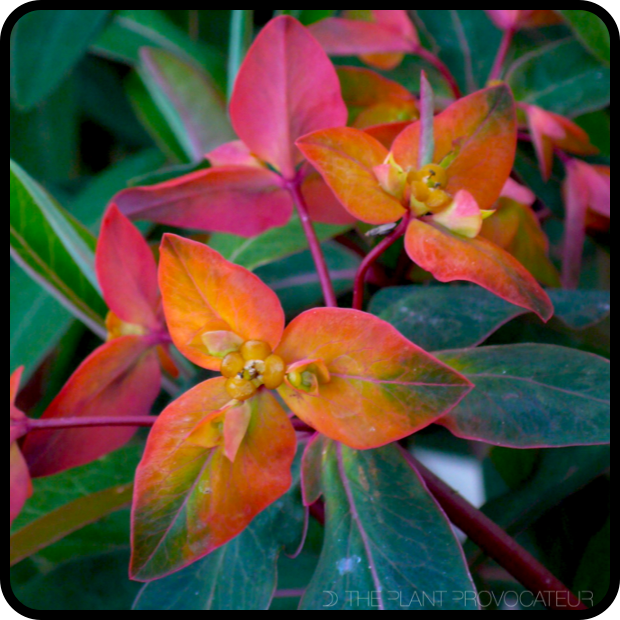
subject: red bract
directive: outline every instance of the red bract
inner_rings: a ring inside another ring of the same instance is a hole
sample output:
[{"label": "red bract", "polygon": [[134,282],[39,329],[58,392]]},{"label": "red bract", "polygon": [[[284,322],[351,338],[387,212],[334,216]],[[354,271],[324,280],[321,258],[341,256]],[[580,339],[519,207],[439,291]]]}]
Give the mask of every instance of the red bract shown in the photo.
[{"label": "red bract", "polygon": [[586,234],[586,228],[589,212],[599,217],[610,218],[610,168],[606,166],[593,166],[577,160],[571,160],[566,164],[567,174],[563,189],[566,212],[566,225],[564,245],[563,276],[563,283],[566,288],[577,288],[580,280],[583,250]]},{"label": "red bract", "polygon": [[230,263],[206,246],[167,234],[161,247],[160,282],[172,337],[181,351],[202,367],[223,372],[224,378],[208,380],[170,406],[154,426],[143,462],[138,469],[134,510],[132,576],[145,582],[175,571],[205,555],[240,533],[260,511],[276,500],[290,487],[290,468],[295,452],[295,434],[286,413],[270,391],[276,389],[293,413],[325,435],[358,449],[374,448],[399,440],[431,424],[452,409],[472,388],[470,382],[410,342],[383,320],[354,310],[318,309],[304,313],[284,329],[284,314],[276,295],[249,271]]},{"label": "red bract", "polygon": [[17,518],[26,502],[32,494],[32,483],[28,468],[17,441],[24,433],[23,425],[26,417],[20,410],[15,407],[15,402],[22,374],[24,369],[20,367],[10,378],[10,525]]},{"label": "red bract", "polygon": [[[113,205],[104,218],[96,256],[97,272],[104,298],[111,310],[107,321],[109,341],[94,352],[83,362],[45,412],[42,419],[108,416],[148,416],[161,388],[160,358],[167,369],[171,367],[168,351],[168,338],[158,290],[156,261],[148,245],[139,232]],[[81,429],[36,431],[29,435],[24,444],[24,453],[33,476],[48,476],[92,461],[122,446],[134,435],[135,428],[113,428],[99,429],[85,428]]]},{"label": "red bract", "polygon": [[544,180],[548,180],[551,176],[555,148],[577,155],[595,155],[599,153],[599,149],[592,145],[588,134],[576,124],[563,116],[546,111],[539,107],[527,104],[518,104],[525,112]]},{"label": "red bract", "polygon": [[321,21],[311,27],[311,31],[329,55],[338,56],[359,56],[368,64],[377,68],[387,70],[397,67],[402,61],[406,53],[414,53],[419,46],[419,38],[415,28],[405,10],[346,10],[342,18],[330,18]]},{"label": "red bract", "polygon": [[[214,167],[154,186],[131,189],[122,192],[114,199],[123,213],[134,219],[146,219],[173,226],[229,233],[250,237],[287,223],[292,215],[294,202],[289,190],[292,183],[299,183],[312,171],[307,167],[301,176],[297,172],[303,158],[294,142],[305,133],[325,128],[346,125],[348,113],[341,94],[340,85],[335,69],[318,43],[302,25],[292,18],[284,16],[274,20],[259,34],[239,72],[230,106],[231,121],[241,141],[225,145],[206,155]],[[330,210],[313,199],[317,194],[312,190],[308,195],[311,215],[316,204],[319,220],[328,223],[343,223],[342,209],[332,197]]]},{"label": "red bract", "polygon": [[552,315],[553,309],[548,297],[535,280],[510,254],[479,236],[485,218],[489,217],[511,172],[515,156],[517,132],[515,108],[511,91],[503,84],[473,94],[458,101],[436,117],[428,130],[434,134],[434,147],[426,155],[422,147],[422,122],[413,123],[394,140],[390,151],[380,142],[367,133],[349,128],[319,131],[300,139],[298,145],[348,211],[362,221],[377,225],[395,222],[405,216],[413,218],[406,231],[406,249],[412,260],[443,282],[462,280],[474,282],[515,304],[532,310],[546,320]]}]

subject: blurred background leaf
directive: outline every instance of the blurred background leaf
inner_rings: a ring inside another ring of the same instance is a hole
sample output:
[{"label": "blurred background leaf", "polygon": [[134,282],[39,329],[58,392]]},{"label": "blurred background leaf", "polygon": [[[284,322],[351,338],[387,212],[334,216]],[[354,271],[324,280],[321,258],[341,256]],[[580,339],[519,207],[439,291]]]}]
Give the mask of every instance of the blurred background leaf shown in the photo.
[{"label": "blurred background leaf", "polygon": [[12,32],[11,43],[11,81],[12,93],[17,105],[25,109],[31,109],[42,101],[57,88],[79,61],[92,42],[103,28],[111,12],[110,10],[33,10],[19,19]]}]

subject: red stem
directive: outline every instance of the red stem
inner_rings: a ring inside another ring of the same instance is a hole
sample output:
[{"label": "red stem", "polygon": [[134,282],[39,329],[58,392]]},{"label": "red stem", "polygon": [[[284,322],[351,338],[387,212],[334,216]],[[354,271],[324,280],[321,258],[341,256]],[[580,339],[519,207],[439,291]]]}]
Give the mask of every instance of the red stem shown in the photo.
[{"label": "red stem", "polygon": [[439,71],[449,85],[456,100],[457,99],[461,99],[462,94],[457,82],[447,66],[433,53],[420,46],[416,46],[412,53],[422,58]]},{"label": "red stem", "polygon": [[[548,599],[550,610],[585,610],[589,609],[545,567],[498,526],[470,504],[455,491],[421,464],[405,450],[401,451],[413,469],[417,471],[424,480],[429,490],[443,508],[451,522],[462,531],[491,558],[497,562],[524,586],[533,592],[545,594],[554,593]],[[560,605],[560,597],[567,602],[568,607]]]},{"label": "red stem", "polygon": [[131,417],[99,417],[40,419],[28,419],[27,426],[28,432],[47,430],[58,430],[80,428],[111,427],[138,427],[151,428],[155,423],[157,418],[152,416],[142,417]]},{"label": "red stem", "polygon": [[503,38],[488,80],[489,82],[500,79],[502,74],[502,70],[516,32],[515,28],[511,28],[504,32]]},{"label": "red stem", "polygon": [[353,308],[359,310],[363,310],[365,281],[369,270],[382,254],[386,251],[405,234],[407,228],[410,220],[410,215],[409,211],[394,231],[377,245],[366,257],[362,263],[358,271],[355,279]]},{"label": "red stem", "polygon": [[320,243],[315,231],[309,215],[306,202],[300,188],[300,182],[297,180],[287,184],[287,188],[290,192],[293,198],[308,241],[309,245],[316,267],[327,307],[337,307],[337,299],[331,278]]}]

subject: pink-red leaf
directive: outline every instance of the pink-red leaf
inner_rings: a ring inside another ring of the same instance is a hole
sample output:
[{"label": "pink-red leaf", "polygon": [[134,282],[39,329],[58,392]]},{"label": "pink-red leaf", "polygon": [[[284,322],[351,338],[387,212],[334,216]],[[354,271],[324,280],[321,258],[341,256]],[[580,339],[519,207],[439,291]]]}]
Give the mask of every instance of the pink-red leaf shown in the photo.
[{"label": "pink-red leaf", "polygon": [[346,125],[347,111],[341,95],[340,84],[334,68],[323,50],[308,30],[291,17],[282,16],[269,23],[257,38],[239,72],[230,107],[232,122],[238,135],[254,154],[280,171],[285,178],[293,179],[302,157],[295,147],[295,141],[300,137],[315,130]]},{"label": "pink-red leaf", "polygon": [[396,221],[405,214],[405,210],[398,200],[382,190],[373,169],[383,164],[389,153],[384,146],[365,132],[351,128],[339,128],[316,132],[299,140],[297,144],[307,158],[323,177],[328,185],[345,208],[358,219],[371,224],[383,224]]},{"label": "pink-red leaf", "polygon": [[329,55],[336,56],[361,56],[365,62],[378,68],[387,70],[395,68],[402,60],[404,54],[414,52],[420,41],[414,27],[405,10],[365,10],[363,11],[347,11],[346,16],[352,18],[330,18],[319,22],[311,27],[311,31]]},{"label": "pink-red leaf", "polygon": [[[434,122],[435,148],[433,162],[439,164],[449,157],[447,191],[453,195],[463,188],[471,193],[482,210],[492,209],[510,175],[514,163],[517,141],[517,127],[515,105],[511,90],[505,84],[485,89],[459,100],[436,117]],[[393,152],[396,162],[404,168],[418,168],[419,159],[421,123],[417,122],[407,129],[394,141]]]},{"label": "pink-red leaf", "polygon": [[104,218],[98,243],[96,258],[97,277],[102,289],[105,300],[112,312],[124,322],[149,328],[156,331],[160,326],[160,298],[157,275],[157,266],[152,252],[146,241],[129,220],[121,214],[116,205],[111,205]]},{"label": "pink-red leaf", "polygon": [[135,580],[149,581],[179,570],[203,557],[241,533],[257,515],[285,493],[292,483],[291,469],[296,447],[295,433],[285,413],[271,393],[262,390],[246,404],[251,410],[251,420],[233,462],[226,456],[223,445],[207,448],[187,442],[188,435],[212,412],[222,409],[230,398],[225,389],[225,379],[218,378],[199,385],[174,403],[163,413],[150,434],[144,458],[137,471],[132,526],[133,555],[130,573]]},{"label": "pink-red leaf", "polygon": [[219,370],[224,356],[231,347],[237,349],[244,341],[256,340],[268,343],[274,350],[281,338],[284,327],[284,313],[276,294],[249,271],[226,260],[218,253],[205,245],[173,235],[165,235],[161,249],[160,272],[160,283],[168,326],[175,344],[186,357],[200,366],[213,370]]},{"label": "pink-red leaf", "polygon": [[307,204],[309,215],[314,222],[341,226],[352,225],[358,220],[345,209],[325,182],[319,173],[309,167],[312,171],[305,176],[301,189],[302,193]]},{"label": "pink-red leaf", "polygon": [[399,440],[431,424],[453,408],[473,388],[466,379],[409,341],[389,324],[371,315],[353,310],[337,309],[317,309],[302,314],[287,329],[277,353],[290,365],[302,360],[323,360],[330,377],[318,376],[318,395],[284,385],[278,391],[296,415],[323,434],[356,449],[374,448]]},{"label": "pink-red leaf", "polygon": [[32,494],[32,484],[27,465],[17,443],[13,443],[10,447],[10,525],[17,518],[26,502]]},{"label": "pink-red leaf", "polygon": [[[61,418],[98,417],[148,416],[152,406],[160,391],[161,379],[157,355],[149,341],[141,337],[129,336],[114,340],[102,346],[85,360],[44,413],[43,418],[48,420]],[[136,433],[134,428],[82,428],[81,429],[38,431],[30,433],[25,442],[23,450],[33,477],[49,476],[90,462],[124,445]]]},{"label": "pink-red leaf", "polygon": [[21,433],[18,425],[20,421],[25,420],[25,415],[14,406],[24,368],[19,368],[10,378],[10,472],[10,525],[20,513],[25,503],[32,493],[32,485],[28,468],[16,440]]},{"label": "pink-red leaf", "polygon": [[546,321],[553,315],[554,309],[549,297],[532,276],[518,261],[505,251],[481,237],[470,239],[457,235],[438,225],[429,224],[419,220],[415,220],[410,223],[406,236],[406,249],[412,260],[418,265],[435,276],[440,282],[467,281],[480,285],[500,297],[518,306],[533,311]]},{"label": "pink-red leaf", "polygon": [[270,170],[243,166],[235,166],[200,171],[154,186],[129,189],[117,195],[114,199],[120,210],[131,219],[152,221],[177,227],[235,234],[248,237],[256,236],[274,227],[286,225],[292,215],[293,205],[289,193],[281,187],[281,178]]}]

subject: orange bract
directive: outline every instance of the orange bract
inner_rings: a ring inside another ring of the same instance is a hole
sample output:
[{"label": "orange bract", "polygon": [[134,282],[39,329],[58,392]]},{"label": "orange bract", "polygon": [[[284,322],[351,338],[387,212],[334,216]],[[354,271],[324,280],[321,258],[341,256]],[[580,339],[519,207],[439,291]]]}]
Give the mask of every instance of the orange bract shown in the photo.
[{"label": "orange bract", "polygon": [[[279,342],[284,328],[284,314],[277,296],[255,276],[248,271],[225,260],[217,252],[202,244],[173,235],[166,235],[162,243],[160,267],[160,284],[164,300],[164,308],[171,335],[175,344],[184,355],[198,365],[211,370],[220,370],[222,361],[227,353],[239,349],[243,343],[249,340],[258,340],[266,342],[274,349]],[[229,343],[216,350],[208,350],[215,334],[221,335]]]}]

